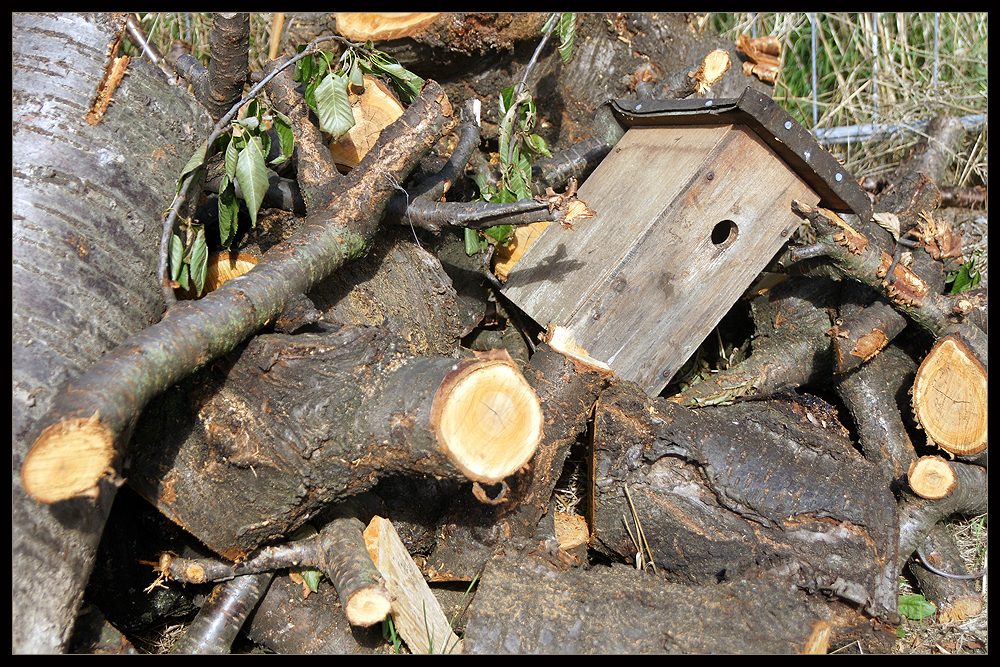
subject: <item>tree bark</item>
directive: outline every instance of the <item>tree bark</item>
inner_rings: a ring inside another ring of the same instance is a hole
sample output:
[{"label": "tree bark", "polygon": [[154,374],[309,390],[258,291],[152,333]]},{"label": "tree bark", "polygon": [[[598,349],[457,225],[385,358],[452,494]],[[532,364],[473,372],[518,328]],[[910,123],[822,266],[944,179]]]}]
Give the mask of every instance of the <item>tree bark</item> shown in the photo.
[{"label": "tree bark", "polygon": [[114,485],[104,484],[101,501],[74,500],[52,505],[39,504],[24,492],[19,473],[38,421],[53,405],[55,392],[131,334],[157,322],[163,309],[156,272],[161,214],[174,194],[178,172],[210,129],[210,118],[184,89],[167,87],[162,72],[139,60],[131,61],[118,87],[108,93],[113,101],[94,126],[85,120],[109,61],[108,50],[124,27],[124,15],[13,14],[12,147],[13,162],[12,377],[13,384],[12,443],[12,651],[17,652],[54,652],[65,648],[114,493]]},{"label": "tree bark", "polygon": [[624,383],[603,393],[595,419],[594,472],[592,483],[594,547],[617,558],[633,561],[637,551],[674,581],[704,585],[768,573],[788,577],[793,584],[809,590],[823,589],[862,606],[871,614],[891,620],[895,618],[899,565],[896,561],[896,503],[882,474],[854,451],[842,427],[823,402],[809,397],[747,401],[692,411],[662,399],[651,399]]},{"label": "tree bark", "polygon": [[221,364],[214,377],[207,371],[180,385],[145,415],[137,430],[129,478],[130,484],[169,516],[227,559],[238,560],[259,546],[291,532],[324,507],[372,488],[381,478],[399,473],[496,483],[516,471],[532,457],[541,437],[541,414],[537,397],[508,357],[487,354],[462,360],[446,357],[407,358],[397,351],[403,344],[393,336],[369,327],[331,327],[327,334],[267,335],[257,336],[231,364]]},{"label": "tree bark", "polygon": [[[764,576],[705,586],[690,586],[666,582],[658,576],[622,566],[573,569],[542,549],[511,542],[491,560],[481,580],[464,637],[465,652],[479,654],[541,654],[728,653],[732,654],[823,652],[858,640],[864,652],[889,653],[895,634],[872,627],[871,620],[840,603],[788,587],[784,580]],[[832,634],[826,642],[816,642],[816,634]]]}]

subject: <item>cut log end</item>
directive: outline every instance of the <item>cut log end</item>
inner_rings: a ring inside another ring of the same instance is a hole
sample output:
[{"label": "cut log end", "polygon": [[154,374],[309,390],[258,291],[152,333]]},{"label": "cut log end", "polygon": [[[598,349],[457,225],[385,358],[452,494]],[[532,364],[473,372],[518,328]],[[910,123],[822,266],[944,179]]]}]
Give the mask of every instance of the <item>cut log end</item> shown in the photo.
[{"label": "cut log end", "polygon": [[539,399],[506,353],[487,353],[483,356],[461,363],[442,383],[435,400],[436,430],[442,449],[456,467],[472,481],[496,483],[523,467],[533,456],[542,437],[542,415]]},{"label": "cut log end", "polygon": [[53,503],[80,497],[96,498],[98,491],[98,482],[109,473],[115,453],[113,433],[103,425],[96,414],[89,418],[76,418],[52,425],[43,430],[27,455],[21,469],[22,486],[28,494],[40,502]]},{"label": "cut log end", "polygon": [[376,78],[367,75],[363,76],[364,92],[356,99],[352,100],[352,110],[356,123],[346,134],[331,141],[329,147],[335,162],[342,171],[348,171],[357,165],[365,155],[377,142],[382,131],[396,120],[404,113],[405,109],[384,84]]},{"label": "cut log end", "polygon": [[911,489],[919,496],[931,500],[941,499],[951,494],[957,486],[957,476],[948,462],[937,456],[923,456],[909,467],[908,478]]},{"label": "cut log end", "polygon": [[382,40],[397,39],[417,34],[437,19],[439,13],[402,12],[398,13],[336,13],[337,31],[343,36],[349,39],[363,42],[367,40],[377,41]]},{"label": "cut log end", "polygon": [[355,626],[368,627],[381,622],[389,615],[391,604],[388,593],[381,586],[373,589],[362,589],[350,597],[345,612],[350,623]]},{"label": "cut log end", "polygon": [[915,378],[912,394],[912,404],[915,416],[932,443],[955,455],[974,455],[987,448],[987,371],[970,350],[958,338],[946,337],[938,341],[921,364]]}]

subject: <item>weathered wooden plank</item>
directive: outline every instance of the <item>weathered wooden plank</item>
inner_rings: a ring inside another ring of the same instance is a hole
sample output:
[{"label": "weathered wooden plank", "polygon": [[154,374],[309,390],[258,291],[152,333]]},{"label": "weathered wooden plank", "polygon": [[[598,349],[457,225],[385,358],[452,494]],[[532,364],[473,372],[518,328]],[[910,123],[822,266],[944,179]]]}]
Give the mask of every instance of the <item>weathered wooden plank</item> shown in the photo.
[{"label": "weathered wooden plank", "polygon": [[[725,133],[725,127],[701,127],[697,128],[639,128],[627,134],[581,186],[578,196],[584,201],[597,203],[596,217],[579,222],[571,229],[554,228],[552,232],[546,231],[526,252],[510,274],[504,293],[544,326],[568,323],[590,292],[586,286],[594,286],[634,249],[639,239],[651,232],[687,181],[679,175],[694,173],[712,148]],[[664,141],[674,144],[669,151],[664,148]]]},{"label": "weathered wooden plank", "polygon": [[511,271],[505,294],[544,327],[560,324],[572,329],[577,342],[593,356],[611,365],[619,376],[636,382],[652,395],[658,393],[744,291],[800,221],[789,209],[793,198],[817,203],[818,196],[775,152],[743,125],[632,127],[580,189],[580,196],[597,214],[569,230],[552,224]]}]

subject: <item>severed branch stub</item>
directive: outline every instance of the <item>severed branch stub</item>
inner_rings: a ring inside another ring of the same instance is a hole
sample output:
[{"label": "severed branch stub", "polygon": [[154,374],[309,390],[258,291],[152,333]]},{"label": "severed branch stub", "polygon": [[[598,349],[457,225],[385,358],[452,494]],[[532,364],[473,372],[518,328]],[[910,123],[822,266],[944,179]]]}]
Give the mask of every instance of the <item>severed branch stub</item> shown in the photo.
[{"label": "severed branch stub", "polygon": [[913,462],[908,471],[908,479],[911,489],[919,496],[926,499],[935,500],[948,496],[957,487],[957,478],[949,463],[939,456],[925,456]]},{"label": "severed branch stub", "polygon": [[364,525],[355,517],[344,517],[333,520],[325,526],[316,537],[262,549],[247,560],[233,565],[210,559],[189,559],[163,554],[156,569],[160,577],[188,583],[203,583],[209,581],[227,581],[235,577],[293,567],[313,567],[323,572],[336,588],[348,619],[352,625],[367,627],[384,620],[390,610],[390,596],[382,577],[371,560],[362,535]]}]

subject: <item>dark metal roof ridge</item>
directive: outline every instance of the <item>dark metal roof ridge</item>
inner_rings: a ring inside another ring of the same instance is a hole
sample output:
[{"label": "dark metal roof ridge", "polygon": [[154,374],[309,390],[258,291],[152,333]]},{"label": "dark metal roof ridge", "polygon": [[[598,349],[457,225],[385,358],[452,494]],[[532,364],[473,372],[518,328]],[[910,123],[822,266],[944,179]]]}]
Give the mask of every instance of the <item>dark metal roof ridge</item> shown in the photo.
[{"label": "dark metal roof ridge", "polygon": [[769,96],[748,87],[739,98],[667,100],[611,100],[600,107],[595,114],[595,127],[611,145],[615,144],[629,127],[647,125],[660,125],[742,123],[748,126],[815,190],[821,199],[821,205],[834,210],[853,212],[864,220],[870,220],[872,213],[871,199],[839,161],[819,144],[815,137]]}]

